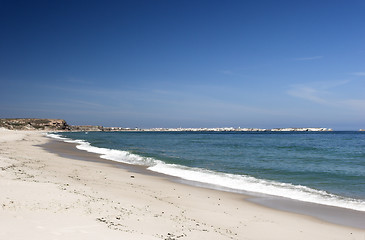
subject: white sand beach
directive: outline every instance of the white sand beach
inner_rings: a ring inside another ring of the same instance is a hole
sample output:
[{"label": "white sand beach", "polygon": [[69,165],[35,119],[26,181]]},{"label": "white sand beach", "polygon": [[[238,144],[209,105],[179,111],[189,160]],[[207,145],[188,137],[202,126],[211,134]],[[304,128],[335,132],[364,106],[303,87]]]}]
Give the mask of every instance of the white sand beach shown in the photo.
[{"label": "white sand beach", "polygon": [[132,172],[101,160],[97,162],[97,156],[71,148],[71,144],[59,143],[70,151],[78,151],[86,161],[65,157],[45,150],[41,145],[51,141],[40,132],[32,131],[12,131],[0,128],[0,239],[14,240],[35,239],[39,240],[62,239],[106,239],[110,240],[115,239],[226,239],[337,239],[342,240],[365,239],[365,230],[347,227],[324,222],[311,217],[285,212],[264,207],[246,201],[244,195],[190,186],[170,181],[162,176]]}]

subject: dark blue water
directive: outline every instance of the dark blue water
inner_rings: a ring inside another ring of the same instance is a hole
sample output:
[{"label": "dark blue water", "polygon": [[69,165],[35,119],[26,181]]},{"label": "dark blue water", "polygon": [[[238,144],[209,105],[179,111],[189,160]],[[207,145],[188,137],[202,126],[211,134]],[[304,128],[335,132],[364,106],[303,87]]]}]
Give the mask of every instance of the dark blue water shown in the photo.
[{"label": "dark blue water", "polygon": [[[220,133],[212,132],[91,132],[87,134],[81,132],[77,133],[59,133],[64,137],[84,140],[92,145],[84,145],[81,149],[103,154],[105,158],[118,161],[136,164],[149,165],[151,170],[168,174],[196,181],[206,182],[231,188],[277,195],[301,200],[351,208],[365,211],[365,133],[361,132],[246,132],[224,132]],[[99,147],[93,150],[91,146]],[[119,151],[107,151],[113,149]]]}]

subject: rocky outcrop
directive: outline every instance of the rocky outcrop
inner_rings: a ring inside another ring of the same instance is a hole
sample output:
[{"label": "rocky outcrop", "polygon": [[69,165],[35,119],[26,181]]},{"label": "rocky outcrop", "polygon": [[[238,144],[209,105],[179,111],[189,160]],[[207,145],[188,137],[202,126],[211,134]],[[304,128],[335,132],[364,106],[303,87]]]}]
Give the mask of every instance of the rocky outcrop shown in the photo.
[{"label": "rocky outcrop", "polygon": [[73,125],[75,126],[70,126],[70,130],[73,131],[104,131],[104,127],[102,126],[85,125]]},{"label": "rocky outcrop", "polygon": [[61,119],[44,119],[24,118],[15,118],[11,119],[0,119],[0,127],[6,128],[12,130],[42,130],[51,131],[70,130],[70,126],[67,124],[65,120]]},{"label": "rocky outcrop", "polygon": [[68,125],[66,121],[62,119],[46,119],[24,118],[7,118],[5,119],[0,119],[0,128],[4,128],[12,130],[32,130],[55,131],[121,131],[126,129],[118,127],[108,127],[88,125]]}]

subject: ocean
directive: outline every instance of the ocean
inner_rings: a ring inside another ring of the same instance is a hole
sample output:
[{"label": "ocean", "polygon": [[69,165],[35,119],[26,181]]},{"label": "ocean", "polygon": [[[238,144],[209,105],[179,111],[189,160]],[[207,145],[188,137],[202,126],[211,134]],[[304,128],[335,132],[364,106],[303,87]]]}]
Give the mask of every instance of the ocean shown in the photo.
[{"label": "ocean", "polygon": [[249,192],[257,194],[282,197],[301,201],[345,208],[360,211],[365,211],[365,132],[360,132],[87,132],[61,132],[47,135],[64,141],[77,143],[77,149],[101,154],[101,158],[123,163],[146,166],[149,170],[192,181],[208,184],[234,192]]}]

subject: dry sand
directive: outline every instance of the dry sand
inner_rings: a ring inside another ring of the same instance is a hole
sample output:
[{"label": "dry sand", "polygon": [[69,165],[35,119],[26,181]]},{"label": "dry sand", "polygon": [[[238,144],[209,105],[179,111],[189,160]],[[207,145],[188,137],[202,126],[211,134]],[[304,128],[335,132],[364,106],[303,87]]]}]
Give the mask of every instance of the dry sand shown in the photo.
[{"label": "dry sand", "polygon": [[45,150],[40,146],[50,141],[39,132],[11,131],[0,129],[0,239],[35,239],[39,240],[62,239],[171,239],[302,239],[365,239],[365,230],[341,226],[323,222],[310,217],[270,209],[245,201],[243,195],[195,187],[172,182],[163,177],[130,172],[117,166],[100,161],[84,161],[63,157]]}]

